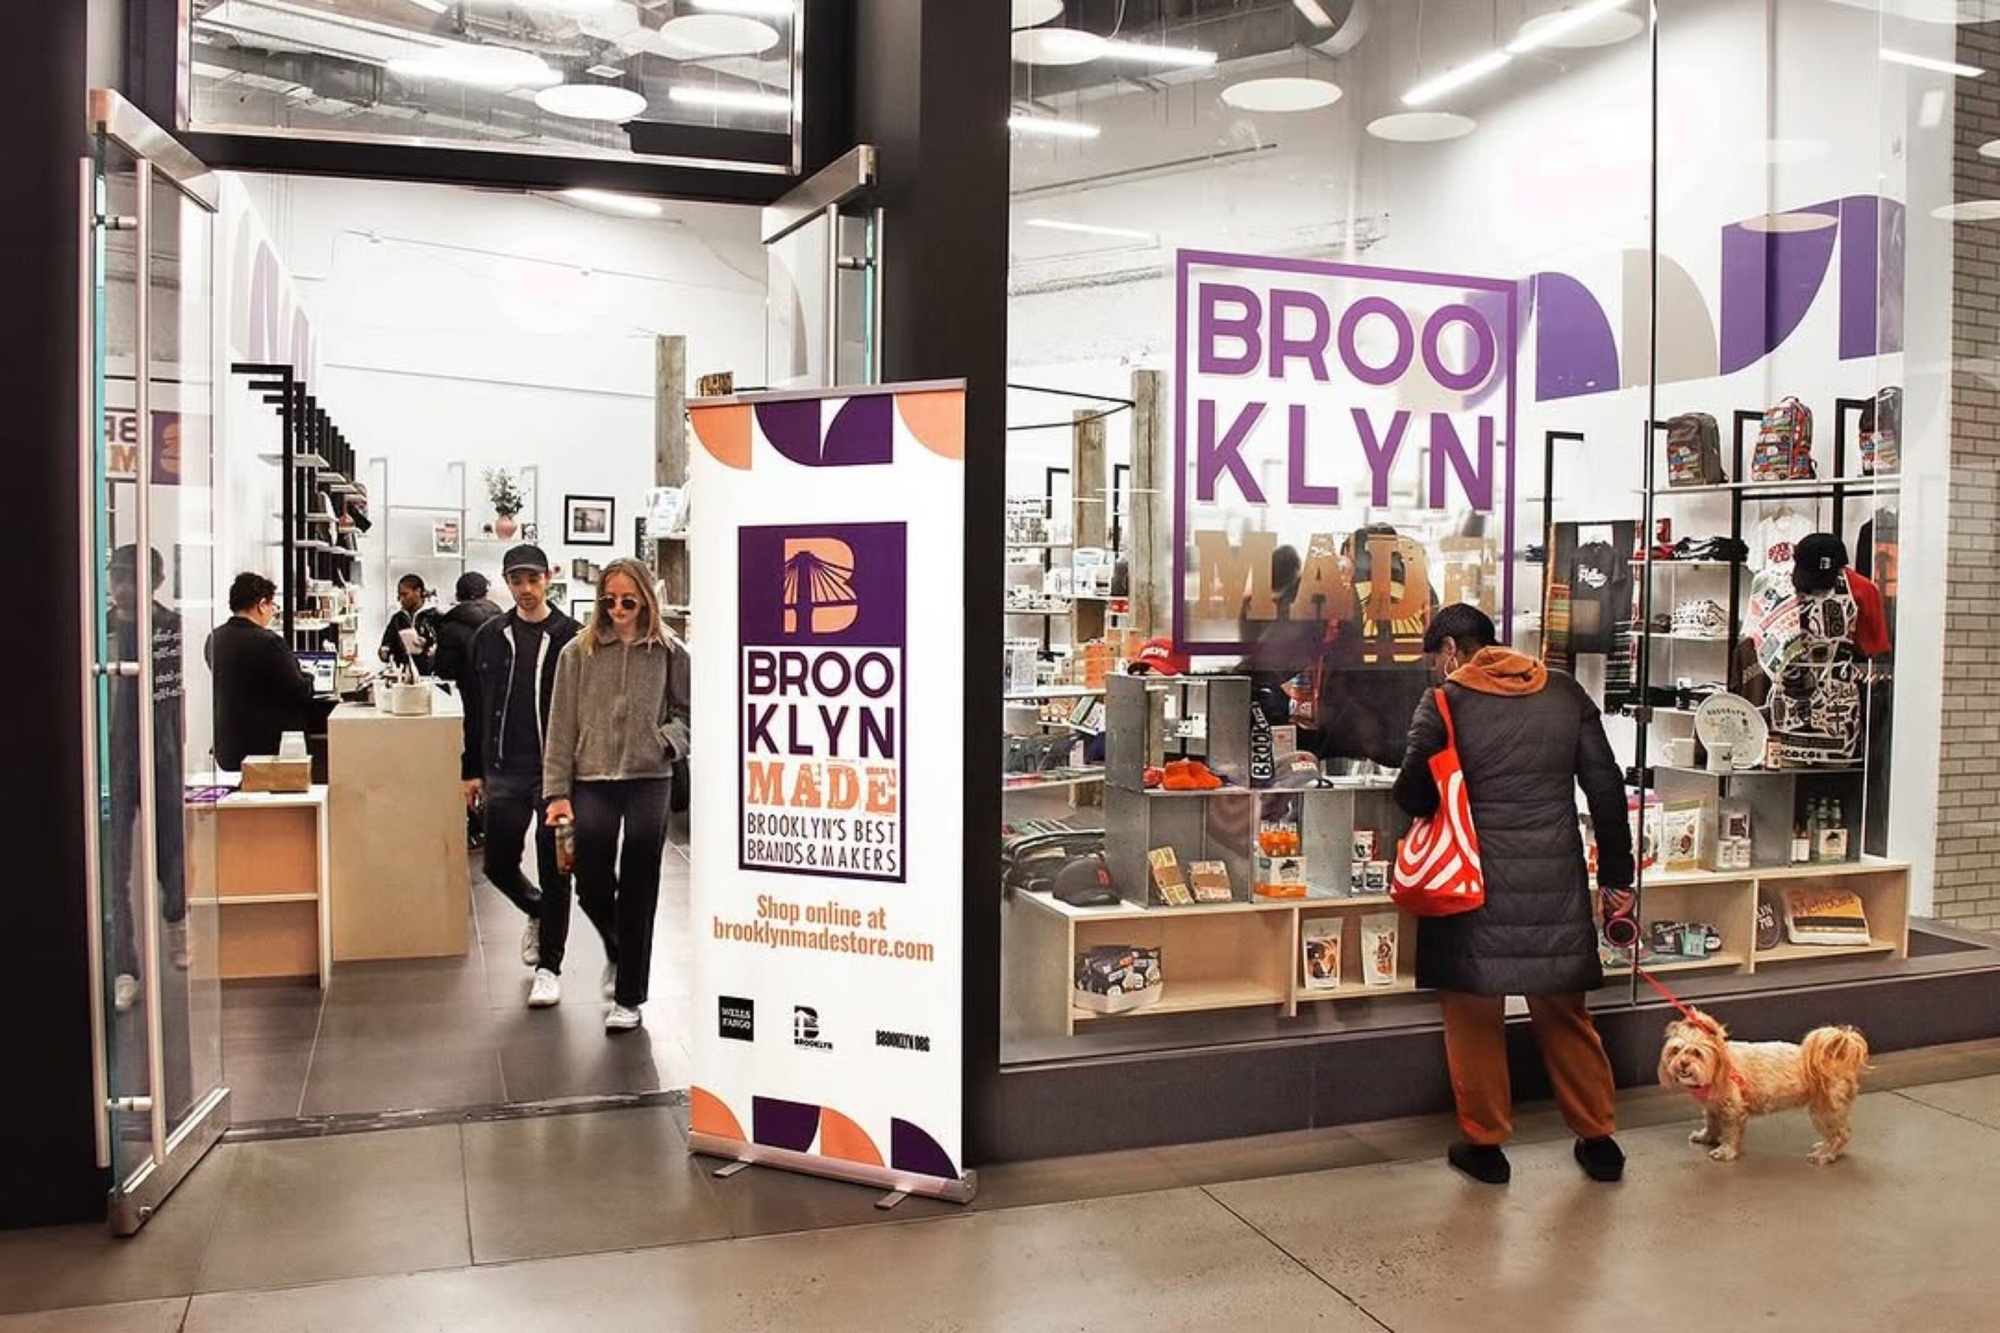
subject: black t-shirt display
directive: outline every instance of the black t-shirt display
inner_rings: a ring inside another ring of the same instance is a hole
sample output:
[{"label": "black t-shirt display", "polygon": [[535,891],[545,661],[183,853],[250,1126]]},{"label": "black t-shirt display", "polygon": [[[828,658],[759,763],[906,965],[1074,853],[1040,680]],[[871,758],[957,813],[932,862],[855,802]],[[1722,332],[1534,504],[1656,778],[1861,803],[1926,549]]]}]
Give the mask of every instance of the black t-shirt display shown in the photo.
[{"label": "black t-shirt display", "polygon": [[548,620],[531,623],[517,617],[512,627],[515,654],[503,734],[500,769],[509,772],[540,771],[542,754],[541,731],[539,724],[537,691],[540,675],[537,669]]},{"label": "black t-shirt display", "polygon": [[1570,630],[1572,651],[1582,653],[1611,653],[1620,621],[1628,619],[1632,595],[1632,581],[1629,555],[1600,540],[1579,545],[1572,560],[1570,581]]}]

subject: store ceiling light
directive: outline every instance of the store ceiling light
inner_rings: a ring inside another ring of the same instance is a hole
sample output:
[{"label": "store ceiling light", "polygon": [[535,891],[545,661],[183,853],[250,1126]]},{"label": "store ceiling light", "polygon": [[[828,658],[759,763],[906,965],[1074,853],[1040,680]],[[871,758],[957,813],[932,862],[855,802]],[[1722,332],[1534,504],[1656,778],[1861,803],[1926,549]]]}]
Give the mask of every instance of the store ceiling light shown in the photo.
[{"label": "store ceiling light", "polygon": [[1033,228],[1109,238],[1128,239],[1152,243],[1158,240],[1157,234],[1146,231],[1119,227],[1042,218],[1031,218],[1024,221],[1024,225]]},{"label": "store ceiling light", "polygon": [[1957,223],[2000,221],[2000,199],[1961,201],[1940,206],[1931,211],[1931,216],[1938,220]]},{"label": "store ceiling light", "polygon": [[1811,212],[1774,212],[1745,220],[1740,224],[1746,231],[1770,234],[1792,234],[1825,230],[1837,226],[1837,218],[1831,214]]},{"label": "store ceiling light", "polygon": [[1294,6],[1305,19],[1317,28],[1330,29],[1335,26],[1333,19],[1328,15],[1320,0],[1293,0]]},{"label": "store ceiling light", "polygon": [[728,14],[684,14],[669,20],[658,29],[648,47],[670,58],[688,60],[760,55],[778,44],[781,38],[777,30],[750,17]]},{"label": "store ceiling light", "polygon": [[1035,27],[1053,20],[1064,12],[1064,0],[1012,0],[1010,21],[1013,29],[1017,30]]},{"label": "store ceiling light", "polygon": [[789,95],[726,89],[702,88],[681,86],[670,89],[669,100],[678,105],[774,113],[788,113],[793,107]]},{"label": "store ceiling light", "polygon": [[1933,58],[1882,46],[1878,53],[1882,61],[1927,71],[1967,78],[1980,78],[1987,72],[1982,68]]},{"label": "store ceiling light", "polygon": [[1298,76],[1278,76],[1248,79],[1231,84],[1222,91],[1221,98],[1225,104],[1239,110],[1256,113],[1283,113],[1307,111],[1330,106],[1342,96],[1342,89],[1331,81]]},{"label": "store ceiling light", "polygon": [[1218,58],[1215,52],[1197,48],[1176,47],[1139,42],[1119,41],[1103,41],[1099,57],[1107,59],[1181,67],[1205,67],[1214,65]]},{"label": "store ceiling light", "polygon": [[1473,118],[1448,112],[1409,111],[1381,117],[1369,123],[1366,128],[1370,135],[1390,142],[1417,143],[1440,142],[1464,137],[1476,129],[1477,123]]},{"label": "store ceiling light", "polygon": [[1106,40],[1096,34],[1084,30],[1066,27],[1037,27],[1013,33],[1011,44],[1014,61],[1026,64],[1042,66],[1068,66],[1086,63],[1100,57]]},{"label": "store ceiling light", "polygon": [[543,88],[562,81],[560,74],[538,57],[528,52],[489,44],[452,43],[420,56],[389,61],[389,71],[401,77],[450,81],[488,89]]},{"label": "store ceiling light", "polygon": [[1082,140],[1095,139],[1101,132],[1100,127],[1094,124],[1051,117],[1015,114],[1007,121],[1010,131],[1029,136]]},{"label": "store ceiling light", "polygon": [[660,217],[665,209],[659,201],[646,198],[587,188],[573,188],[560,191],[560,197],[587,208],[632,217]]},{"label": "store ceiling light", "polygon": [[1401,100],[1406,106],[1420,107],[1502,68],[1512,60],[1511,54],[1503,50],[1495,50],[1418,85],[1406,93]]},{"label": "store ceiling light", "polygon": [[1587,0],[1526,22],[1505,49],[1517,55],[1545,47],[1568,47],[1608,45],[1634,35],[1644,27],[1644,21],[1636,15],[1623,12],[1630,0]]},{"label": "store ceiling light", "polygon": [[703,11],[768,19],[789,20],[795,17],[796,12],[793,0],[691,0],[692,8]]},{"label": "store ceiling light", "polygon": [[599,84],[563,84],[541,90],[535,96],[536,106],[549,114],[579,120],[621,123],[633,119],[647,108],[647,99],[637,92],[621,87]]}]

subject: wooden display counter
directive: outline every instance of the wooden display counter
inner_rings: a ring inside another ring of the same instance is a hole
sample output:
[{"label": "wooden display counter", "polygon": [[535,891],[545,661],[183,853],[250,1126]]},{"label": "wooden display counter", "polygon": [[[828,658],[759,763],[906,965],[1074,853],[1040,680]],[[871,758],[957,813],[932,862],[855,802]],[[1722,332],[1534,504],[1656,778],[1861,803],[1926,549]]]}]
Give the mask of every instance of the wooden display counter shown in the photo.
[{"label": "wooden display counter", "polygon": [[[328,792],[322,785],[300,793],[235,793],[211,803],[191,803],[187,808],[190,820],[213,820],[219,958],[218,975],[222,980],[312,978],[325,987],[330,967]],[[190,850],[207,845],[206,839],[189,837]],[[199,872],[191,867],[190,882],[200,883]]]},{"label": "wooden display counter", "polygon": [[461,787],[462,713],[457,696],[436,691],[429,716],[394,716],[366,704],[342,704],[333,711],[328,723],[332,870],[332,950],[335,961],[460,956],[468,950],[470,909],[465,810]]}]

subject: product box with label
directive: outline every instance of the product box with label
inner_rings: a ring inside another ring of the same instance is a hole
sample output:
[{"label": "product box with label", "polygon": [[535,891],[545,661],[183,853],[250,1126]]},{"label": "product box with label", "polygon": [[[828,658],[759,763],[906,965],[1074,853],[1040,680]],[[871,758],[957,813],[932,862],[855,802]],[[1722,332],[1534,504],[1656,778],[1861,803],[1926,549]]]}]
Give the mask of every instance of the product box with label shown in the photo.
[{"label": "product box with label", "polygon": [[1304,855],[1274,855],[1258,852],[1254,864],[1254,890],[1257,895],[1267,898],[1301,898],[1307,895],[1307,864]]},{"label": "product box with label", "polygon": [[1073,1001],[1079,1006],[1100,1013],[1124,1013],[1156,1003],[1162,995],[1163,978],[1160,949],[1147,947],[1113,945],[1091,947],[1077,956]]}]

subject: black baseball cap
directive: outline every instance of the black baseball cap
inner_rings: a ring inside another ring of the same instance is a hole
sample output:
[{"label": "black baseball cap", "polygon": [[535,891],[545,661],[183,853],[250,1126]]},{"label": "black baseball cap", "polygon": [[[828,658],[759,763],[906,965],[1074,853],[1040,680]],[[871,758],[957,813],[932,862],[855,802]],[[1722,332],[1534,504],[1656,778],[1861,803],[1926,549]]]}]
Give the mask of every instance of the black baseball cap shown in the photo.
[{"label": "black baseball cap", "polygon": [[502,563],[503,577],[518,570],[530,570],[547,574],[551,569],[546,553],[538,546],[531,544],[521,544],[508,549]]},{"label": "black baseball cap", "polygon": [[1800,539],[1794,548],[1793,565],[1793,584],[1798,592],[1815,593],[1828,591],[1837,583],[1839,574],[1849,566],[1849,556],[1842,539],[1832,534],[1822,532],[1810,534]]},{"label": "black baseball cap", "polygon": [[485,597],[489,589],[489,583],[485,576],[477,572],[469,571],[459,577],[455,586],[455,595],[458,600],[463,601],[477,600]]}]

